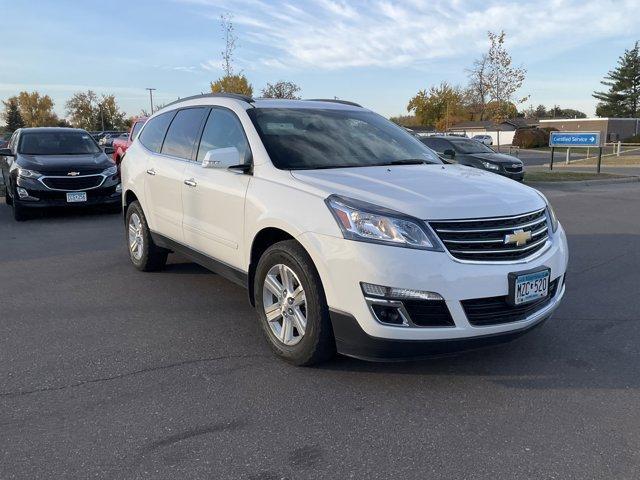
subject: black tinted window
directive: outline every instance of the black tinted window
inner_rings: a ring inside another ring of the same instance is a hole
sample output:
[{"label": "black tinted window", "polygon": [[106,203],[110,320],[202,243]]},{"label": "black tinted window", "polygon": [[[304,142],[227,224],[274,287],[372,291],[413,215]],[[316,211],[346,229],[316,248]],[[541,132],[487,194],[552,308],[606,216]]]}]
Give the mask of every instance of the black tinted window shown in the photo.
[{"label": "black tinted window", "polygon": [[426,145],[432,149],[436,151],[441,153],[448,149],[452,149],[451,144],[446,140],[441,138],[433,137],[428,137],[419,139]]},{"label": "black tinted window", "polygon": [[369,111],[352,109],[300,109],[254,108],[247,111],[256,128],[276,169],[305,169],[380,166],[406,161],[412,162],[441,163],[436,155],[405,130],[380,116]]},{"label": "black tinted window", "polygon": [[236,147],[240,153],[241,161],[248,164],[251,156],[250,149],[242,126],[238,118],[231,112],[227,110],[214,108],[211,112],[205,126],[198,151],[197,160],[202,161],[208,151],[219,148]]},{"label": "black tinted window", "polygon": [[159,115],[148,121],[140,136],[140,142],[147,148],[152,151],[159,153],[161,148],[164,137],[168,127],[175,113],[172,111]]},{"label": "black tinted window", "polygon": [[162,149],[163,154],[170,155],[191,160],[193,150],[197,140],[204,117],[208,109],[204,108],[191,108],[178,111],[168,130]]},{"label": "black tinted window", "polygon": [[91,154],[100,152],[100,149],[88,132],[72,131],[67,131],[61,130],[58,131],[24,132],[21,136],[18,151],[23,154],[32,155],[64,155]]}]

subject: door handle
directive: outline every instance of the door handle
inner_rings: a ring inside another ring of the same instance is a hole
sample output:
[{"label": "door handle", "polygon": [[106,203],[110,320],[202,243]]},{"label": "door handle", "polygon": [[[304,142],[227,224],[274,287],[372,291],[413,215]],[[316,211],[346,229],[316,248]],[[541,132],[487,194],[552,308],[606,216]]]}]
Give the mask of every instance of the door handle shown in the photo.
[{"label": "door handle", "polygon": [[188,179],[184,180],[184,184],[191,187],[195,187],[197,186],[197,182],[192,178],[190,179]]},{"label": "door handle", "polygon": [[153,176],[154,175],[156,175],[156,173],[155,169],[151,168],[153,169],[148,169],[147,168],[146,173]]}]

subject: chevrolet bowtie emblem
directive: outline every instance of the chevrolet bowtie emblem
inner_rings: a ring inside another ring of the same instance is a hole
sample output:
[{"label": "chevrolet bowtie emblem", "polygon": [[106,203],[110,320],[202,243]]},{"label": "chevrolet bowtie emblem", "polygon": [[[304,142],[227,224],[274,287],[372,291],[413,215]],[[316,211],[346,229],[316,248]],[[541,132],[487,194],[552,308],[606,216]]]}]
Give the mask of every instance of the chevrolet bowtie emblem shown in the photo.
[{"label": "chevrolet bowtie emblem", "polygon": [[511,234],[505,235],[504,240],[504,244],[516,244],[516,246],[522,246],[526,244],[532,237],[531,231],[525,231],[520,229]]},{"label": "chevrolet bowtie emblem", "polygon": [[72,171],[67,173],[68,176],[77,176],[81,173],[80,172]]}]

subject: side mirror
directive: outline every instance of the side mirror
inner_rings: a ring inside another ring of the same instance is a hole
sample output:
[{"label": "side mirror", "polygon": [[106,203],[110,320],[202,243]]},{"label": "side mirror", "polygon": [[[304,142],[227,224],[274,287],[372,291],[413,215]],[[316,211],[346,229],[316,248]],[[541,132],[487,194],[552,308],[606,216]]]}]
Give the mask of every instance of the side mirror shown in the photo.
[{"label": "side mirror", "polygon": [[107,147],[109,146],[105,147],[104,146],[103,150],[106,155],[112,155],[115,151],[116,150],[112,147]]},{"label": "side mirror", "polygon": [[451,149],[446,149],[445,151],[444,149],[443,156],[445,156],[447,158],[451,159],[455,158],[455,150]]},{"label": "side mirror", "polygon": [[13,157],[15,156],[11,149],[7,148],[1,148],[0,151],[0,156],[6,156]]},{"label": "side mirror", "polygon": [[211,168],[226,169],[240,165],[242,161],[240,153],[236,147],[228,147],[224,148],[220,148],[207,151],[202,162],[202,168]]}]

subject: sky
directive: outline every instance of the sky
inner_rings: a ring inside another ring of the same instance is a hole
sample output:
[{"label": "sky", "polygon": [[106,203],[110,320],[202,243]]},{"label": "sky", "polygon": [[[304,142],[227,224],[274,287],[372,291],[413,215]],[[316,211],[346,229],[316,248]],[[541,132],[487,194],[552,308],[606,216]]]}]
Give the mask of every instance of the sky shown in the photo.
[{"label": "sky", "polygon": [[234,68],[247,76],[257,97],[268,81],[291,80],[300,86],[303,98],[339,98],[351,100],[386,116],[405,114],[408,101],[418,91],[443,82],[464,87],[469,66],[488,49],[487,31],[505,31],[514,64],[527,69],[527,75],[519,96],[530,96],[526,104],[575,108],[593,116],[596,102],[591,95],[622,53],[640,39],[640,0],[484,0],[139,0],[83,1],[59,0],[0,0],[2,35],[0,42],[0,100],[24,90],[37,90],[54,98],[56,113],[65,116],[64,104],[74,92],[91,89],[99,93],[114,94],[121,108],[131,116],[150,106],[147,87],[155,87],[154,102],[165,103],[183,97],[209,91],[209,82],[222,76],[221,55],[224,45],[219,15],[230,14],[237,34]]}]

